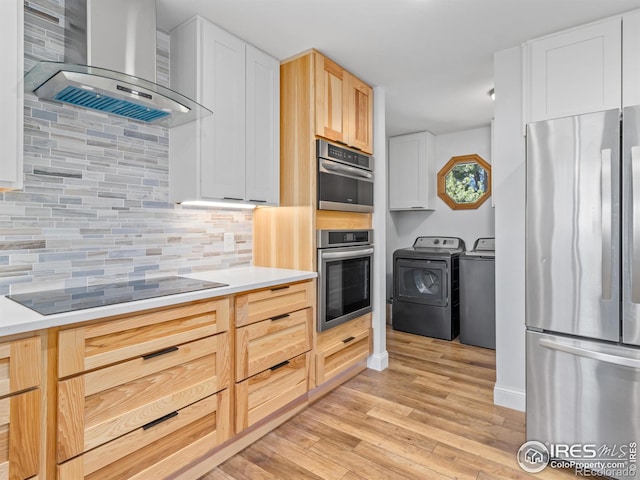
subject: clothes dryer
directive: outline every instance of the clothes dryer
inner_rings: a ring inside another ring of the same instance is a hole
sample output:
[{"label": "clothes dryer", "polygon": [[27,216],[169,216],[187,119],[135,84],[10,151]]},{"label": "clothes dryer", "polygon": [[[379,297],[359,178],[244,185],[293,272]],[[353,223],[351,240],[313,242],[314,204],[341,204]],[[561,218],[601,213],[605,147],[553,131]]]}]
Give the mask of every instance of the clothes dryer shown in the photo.
[{"label": "clothes dryer", "polygon": [[412,247],[396,250],[393,256],[393,286],[392,327],[396,330],[447,340],[452,340],[458,336],[460,316],[459,293],[459,257],[466,250],[463,239],[452,237],[441,237],[421,236],[416,239]]}]

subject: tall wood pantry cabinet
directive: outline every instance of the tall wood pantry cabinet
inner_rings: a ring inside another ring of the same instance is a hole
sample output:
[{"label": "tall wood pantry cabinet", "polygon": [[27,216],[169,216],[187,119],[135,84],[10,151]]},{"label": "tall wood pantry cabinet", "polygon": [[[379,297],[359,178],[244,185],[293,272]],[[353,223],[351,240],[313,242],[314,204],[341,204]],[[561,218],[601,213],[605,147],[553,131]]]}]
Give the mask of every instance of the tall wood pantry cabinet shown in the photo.
[{"label": "tall wood pantry cabinet", "polygon": [[[317,271],[316,231],[320,229],[372,229],[371,213],[363,213],[317,210],[317,179],[316,140],[322,138],[341,143],[368,153],[372,153],[372,88],[317,51],[311,50],[284,61],[281,66],[281,208],[259,208],[254,213],[254,265]],[[321,333],[313,332],[314,351],[311,361],[310,399],[315,399],[364,369],[371,350],[371,315],[368,314]]]},{"label": "tall wood pantry cabinet", "polygon": [[24,41],[23,2],[3,1],[0,5],[0,37],[3,48],[2,62],[0,62],[0,101],[3,111],[0,117],[0,143],[4,151],[0,157],[0,192],[9,190],[22,188],[23,184],[23,85],[24,65],[23,50]]},{"label": "tall wood pantry cabinet", "polygon": [[172,201],[203,200],[246,202],[261,205],[279,205],[279,61],[202,18],[195,17],[171,31],[171,87],[195,99],[213,112],[213,116],[172,128],[170,135],[170,196]]}]

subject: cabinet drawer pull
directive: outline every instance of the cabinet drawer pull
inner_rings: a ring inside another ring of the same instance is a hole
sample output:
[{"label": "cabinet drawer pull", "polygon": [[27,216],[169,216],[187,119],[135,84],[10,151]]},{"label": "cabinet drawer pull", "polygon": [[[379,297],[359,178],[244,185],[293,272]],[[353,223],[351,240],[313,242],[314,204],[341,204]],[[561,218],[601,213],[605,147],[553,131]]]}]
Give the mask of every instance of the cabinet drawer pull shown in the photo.
[{"label": "cabinet drawer pull", "polygon": [[351,336],[343,340],[343,344],[344,342],[345,344],[350,342],[354,340],[356,338],[353,336]]},{"label": "cabinet drawer pull", "polygon": [[279,369],[289,364],[290,363],[287,359],[287,361],[284,361],[270,368],[271,371],[274,371]]},{"label": "cabinet drawer pull", "polygon": [[269,289],[273,292],[281,290],[284,290],[289,288],[289,286],[278,286],[280,287],[276,287]]},{"label": "cabinet drawer pull", "polygon": [[145,355],[142,356],[143,359],[146,360],[160,356],[166,354],[180,350],[179,349],[179,347],[175,346],[171,347],[169,347],[165,349],[161,350]]},{"label": "cabinet drawer pull", "polygon": [[178,414],[177,410],[166,415],[148,423],[142,426],[143,430],[146,430],[153,427],[178,415]]},{"label": "cabinet drawer pull", "polygon": [[290,314],[283,314],[271,318],[271,321],[275,321],[290,317]]},{"label": "cabinet drawer pull", "polygon": [[223,199],[228,200],[240,201],[244,201],[245,200],[241,198],[231,197],[224,196]]},{"label": "cabinet drawer pull", "polygon": [[249,199],[249,202],[262,203],[267,203],[267,200],[263,200]]}]

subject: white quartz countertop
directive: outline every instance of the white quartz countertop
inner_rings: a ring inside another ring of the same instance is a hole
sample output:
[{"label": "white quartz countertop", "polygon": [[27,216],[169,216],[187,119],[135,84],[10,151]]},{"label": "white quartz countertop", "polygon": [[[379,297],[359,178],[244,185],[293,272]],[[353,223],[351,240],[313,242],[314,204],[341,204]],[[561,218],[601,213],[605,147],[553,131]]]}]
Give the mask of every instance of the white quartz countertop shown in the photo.
[{"label": "white quartz countertop", "polygon": [[196,291],[116,304],[64,313],[48,315],[42,315],[5,297],[0,297],[0,336],[4,336],[60,326],[102,318],[210,298],[214,298],[256,289],[315,278],[318,275],[314,272],[260,267],[243,267],[224,270],[211,270],[180,276],[201,280],[225,283],[229,286]]}]

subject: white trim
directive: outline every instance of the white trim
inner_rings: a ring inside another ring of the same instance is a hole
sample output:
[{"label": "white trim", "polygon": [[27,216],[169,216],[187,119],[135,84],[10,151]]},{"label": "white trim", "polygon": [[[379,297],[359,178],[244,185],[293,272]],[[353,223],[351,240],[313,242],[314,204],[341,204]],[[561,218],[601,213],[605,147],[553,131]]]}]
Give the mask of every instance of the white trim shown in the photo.
[{"label": "white trim", "polygon": [[389,358],[388,353],[389,352],[385,351],[379,354],[374,354],[368,357],[367,362],[367,367],[374,370],[378,371],[382,371],[389,367]]},{"label": "white trim", "polygon": [[494,390],[494,404],[500,406],[505,407],[524,412],[526,407],[526,396],[524,391],[495,385]]}]

